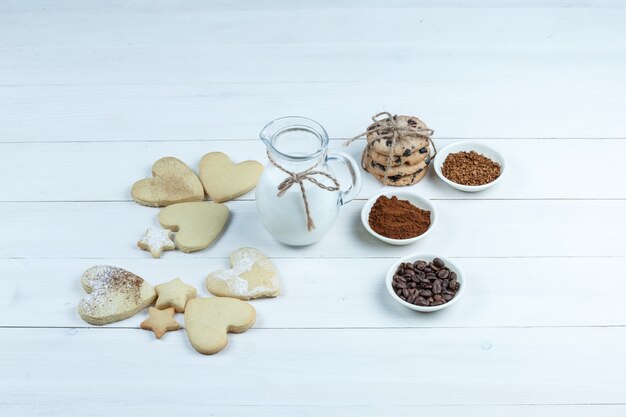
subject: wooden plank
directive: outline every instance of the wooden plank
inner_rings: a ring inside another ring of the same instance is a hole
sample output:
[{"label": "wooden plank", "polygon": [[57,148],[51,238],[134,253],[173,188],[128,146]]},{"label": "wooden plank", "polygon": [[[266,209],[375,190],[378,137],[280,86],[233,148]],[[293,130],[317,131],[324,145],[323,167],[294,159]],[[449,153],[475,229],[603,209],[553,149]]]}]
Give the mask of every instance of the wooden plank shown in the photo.
[{"label": "wooden plank", "polygon": [[[199,3],[175,9],[152,6],[150,0],[127,5],[115,3],[85,8],[75,6],[34,9],[26,5],[24,12],[13,2],[6,6],[7,12],[0,15],[2,31],[0,47],[48,46],[52,47],[65,46],[147,45],[159,47],[166,45],[186,43],[203,44],[259,44],[270,43],[297,44],[320,43],[324,44],[349,43],[369,44],[381,47],[401,41],[431,44],[435,41],[444,44],[456,44],[460,41],[466,44],[487,43],[503,48],[549,38],[554,44],[568,46],[574,38],[584,46],[623,41],[617,34],[623,32],[624,8],[449,8],[389,7],[361,8],[359,2],[351,3],[352,7],[322,7],[311,5],[279,9],[261,8],[254,10],[221,10]],[[580,25],[585,25],[585,32],[580,31]]]},{"label": "wooden plank", "polygon": [[[197,171],[200,158],[207,152],[221,151],[230,155],[237,161],[256,159],[266,164],[265,147],[259,139],[245,141],[143,142],[0,144],[0,178],[6,178],[0,184],[0,201],[130,201],[130,188],[136,180],[150,175],[152,163],[163,156],[177,156]],[[626,152],[626,140],[594,141],[593,145],[585,140],[480,140],[505,155],[507,167],[501,184],[481,193],[464,193],[447,186],[431,171],[425,180],[408,188],[427,198],[442,199],[477,199],[604,198],[609,199],[626,198],[626,189],[621,187],[623,156]],[[358,199],[366,199],[382,191],[381,184],[363,170],[364,182]],[[358,162],[365,141],[344,148],[343,141],[331,141],[331,148],[350,153]],[[340,179],[349,182],[342,166],[336,166],[336,172]],[[602,155],[601,168],[592,168],[596,155]],[[453,141],[439,139],[434,141],[439,149]],[[246,200],[255,199],[252,192],[240,198]]]},{"label": "wooden plank", "polygon": [[[343,417],[348,416],[371,417],[377,417],[388,414],[399,417],[414,417],[416,412],[416,406],[291,406],[233,406],[213,405],[209,406],[195,402],[177,406],[165,407],[156,400],[155,402],[138,406],[136,402],[130,402],[124,405],[123,413],[130,413],[134,416],[151,416],[164,412],[174,413],[183,411],[187,417],[197,416],[202,417],[208,412],[221,417],[246,417],[253,413],[258,417],[279,417],[308,416]],[[557,416],[580,417],[588,417],[591,412],[596,417],[622,417],[626,409],[626,406],[620,404],[548,405],[462,405],[458,406],[434,405],[419,405],[419,412],[432,417],[448,417],[461,415],[465,417],[552,417]],[[7,405],[8,410],[13,411],[15,415],[25,416],[39,416],[42,411],[46,411],[46,416],[67,416],[67,411],[55,405],[48,404],[36,407],[31,404],[12,404]],[[90,411],[90,415],[97,416],[101,415],[100,410]],[[121,408],[113,411],[122,412]],[[110,405],[106,410],[114,408]]]},{"label": "wooden plank", "polygon": [[[3,371],[0,377],[0,402],[8,412],[33,404],[41,410],[70,410],[77,415],[129,413],[150,404],[160,404],[162,410],[184,410],[187,404],[198,412],[200,405],[210,414],[212,406],[375,406],[379,407],[435,405],[580,404],[623,404],[626,393],[626,365],[622,358],[626,336],[621,328],[531,328],[527,329],[412,329],[400,331],[393,329],[367,330],[251,330],[244,334],[232,336],[228,349],[212,357],[201,356],[191,348],[184,331],[169,333],[159,342],[147,331],[118,329],[101,330],[77,329],[1,329],[0,361]],[[32,401],[36,389],[37,402]]]},{"label": "wooden plank", "polygon": [[300,45],[287,44],[235,45],[191,44],[167,45],[157,48],[143,45],[54,47],[0,48],[0,86],[19,86],[175,84],[262,83],[378,82],[388,80],[403,83],[408,90],[413,83],[438,83],[440,88],[448,83],[479,83],[495,85],[510,82],[532,81],[538,83],[556,82],[561,86],[593,82],[596,87],[622,84],[625,63],[621,53],[626,47],[617,37],[613,42],[598,43],[592,46],[577,42],[565,45],[555,44],[547,38],[512,45],[505,50],[492,43],[465,44],[460,38],[458,44],[439,46],[436,42],[425,44],[401,41],[382,49],[365,44],[311,44],[304,48]]},{"label": "wooden plank", "polygon": [[[227,203],[232,215],[229,224],[221,237],[208,249],[190,254],[174,251],[164,254],[167,260],[222,257],[241,245],[258,247],[271,257],[397,257],[419,252],[437,253],[444,256],[469,257],[624,256],[626,245],[626,224],[623,220],[626,204],[625,200],[566,201],[562,200],[504,201],[453,200],[435,202],[439,217],[435,231],[425,239],[413,245],[397,247],[385,244],[372,236],[361,226],[360,213],[363,201],[355,201],[343,207],[338,219],[333,228],[320,243],[306,247],[288,247],[278,243],[265,230],[260,222],[255,203],[250,201],[235,201]],[[128,203],[2,203],[3,233],[10,238],[10,245],[0,246],[0,257],[21,258],[69,258],[96,257],[143,258],[148,255],[134,246],[149,226],[158,226],[156,218],[158,210]]]},{"label": "wooden plank", "polygon": [[[280,273],[283,294],[275,299],[251,301],[258,313],[257,328],[400,328],[459,327],[596,326],[626,326],[622,305],[626,292],[620,272],[626,268],[626,258],[599,258],[454,259],[464,270],[468,283],[466,292],[456,305],[435,314],[420,314],[399,305],[389,296],[384,285],[385,274],[395,259],[280,259],[272,259]],[[205,277],[212,271],[228,267],[225,251],[222,258],[212,259],[192,258],[184,261],[165,259],[0,259],[1,278],[3,285],[0,301],[6,308],[0,319],[0,326],[91,327],[77,315],[76,306],[84,294],[79,282],[83,271],[96,264],[109,264],[123,267],[156,284],[180,277],[197,288],[200,296],[210,296],[204,285]],[[144,311],[132,318],[105,327],[137,327],[146,315]]]},{"label": "wooden plank", "polygon": [[96,12],[118,12],[122,11],[163,12],[170,13],[182,10],[188,11],[253,10],[278,10],[327,9],[331,10],[338,9],[422,8],[562,8],[600,8],[621,7],[622,3],[618,0],[541,0],[530,2],[523,0],[437,0],[389,0],[383,4],[375,0],[319,0],[313,3],[303,0],[268,0],[252,2],[234,2],[195,0],[186,0],[183,7],[179,5],[176,10],[172,10],[171,3],[166,0],[136,0],[131,3],[121,0],[109,0],[105,2],[85,3],[77,3],[71,0],[55,0],[55,9],[46,9],[49,0],[31,0],[27,2],[16,0],[6,0],[0,4],[0,11],[12,13],[54,11],[65,12],[69,11]]},{"label": "wooden plank", "polygon": [[[478,137],[507,138],[550,137],[573,138],[625,137],[623,126],[619,123],[626,93],[626,82],[605,80],[580,85],[545,79],[539,82],[530,79],[496,82],[415,82],[410,84],[387,81],[364,83],[229,84],[147,85],[111,86],[3,87],[0,99],[0,142],[170,140],[246,139],[255,138],[265,124],[277,117],[296,114],[310,117],[323,124],[333,138],[348,138],[360,132],[368,125],[370,115],[382,110],[419,115],[436,131],[437,137],[459,138]],[[593,124],[589,120],[589,114],[594,114]]]},{"label": "wooden plank", "polygon": [[[105,5],[93,16],[71,3],[45,12],[45,26],[37,8],[9,4],[7,13],[1,15],[0,58],[3,64],[0,77],[6,86],[0,99],[0,141],[122,140],[235,138],[253,137],[264,123],[277,116],[294,112],[311,116],[325,123],[334,136],[349,136],[362,129],[363,121],[354,119],[356,113],[364,120],[379,109],[420,114],[445,137],[625,137],[620,121],[626,87],[622,75],[624,68],[623,9],[495,9],[341,8],[330,14],[325,8],[268,10],[227,10],[195,3],[177,12],[159,15],[159,7],[147,2],[128,7]],[[23,87],[30,84],[55,84],[42,87]],[[360,25],[344,25],[345,21],[359,21]],[[157,85],[119,85],[151,82]],[[377,31],[364,31],[362,27],[377,27]],[[262,18],[264,31],[256,30]],[[91,31],[75,35],[86,26]]]}]

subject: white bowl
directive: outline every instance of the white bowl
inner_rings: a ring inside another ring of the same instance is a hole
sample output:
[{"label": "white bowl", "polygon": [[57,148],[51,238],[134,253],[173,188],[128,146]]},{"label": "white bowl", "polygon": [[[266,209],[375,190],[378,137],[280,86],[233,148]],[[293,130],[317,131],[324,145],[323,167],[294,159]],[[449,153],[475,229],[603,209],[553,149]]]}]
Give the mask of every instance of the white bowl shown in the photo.
[{"label": "white bowl", "polygon": [[[441,180],[456,189],[467,192],[476,192],[484,190],[491,187],[500,181],[505,171],[505,162],[503,156],[498,152],[489,146],[476,142],[464,141],[462,142],[456,142],[449,145],[438,151],[433,162],[435,171]],[[444,176],[441,170],[444,162],[448,155],[452,153],[463,152],[468,152],[472,150],[487,157],[500,165],[500,176],[492,182],[482,185],[476,186],[464,185],[453,182]]]},{"label": "white bowl", "polygon": [[[405,257],[397,261],[389,270],[386,277],[386,286],[389,293],[397,302],[410,309],[422,312],[434,312],[445,308],[457,302],[459,298],[463,295],[466,285],[466,279],[461,269],[454,263],[448,259],[441,256],[437,256],[429,254],[417,254]],[[401,263],[413,263],[418,260],[422,260],[430,262],[435,258],[438,258],[442,260],[449,269],[457,274],[457,280],[460,285],[459,289],[452,300],[437,306],[420,306],[409,303],[401,299],[395,292],[392,287],[393,276]]]},{"label": "white bowl", "polygon": [[[377,238],[386,243],[394,245],[405,245],[413,243],[427,236],[433,229],[437,220],[437,216],[435,208],[430,201],[413,193],[407,191],[397,190],[395,191],[383,192],[371,198],[366,202],[361,211],[361,220],[363,225],[368,232]],[[383,195],[389,198],[395,196],[401,200],[407,200],[412,204],[423,210],[427,210],[430,211],[431,223],[427,231],[418,236],[406,239],[394,239],[383,236],[374,231],[369,224],[369,214],[372,207],[378,198]]]}]

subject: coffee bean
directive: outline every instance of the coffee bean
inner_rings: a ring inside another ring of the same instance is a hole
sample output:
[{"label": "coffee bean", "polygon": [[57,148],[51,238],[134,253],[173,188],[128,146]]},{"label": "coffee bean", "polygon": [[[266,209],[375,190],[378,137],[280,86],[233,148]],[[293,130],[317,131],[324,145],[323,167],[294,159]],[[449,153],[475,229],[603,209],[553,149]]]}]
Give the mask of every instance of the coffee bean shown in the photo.
[{"label": "coffee bean", "polygon": [[425,269],[423,268],[426,268],[427,264],[425,261],[416,261],[414,264],[415,268],[416,268],[421,271]]},{"label": "coffee bean", "polygon": [[436,258],[429,262],[422,260],[418,260],[413,263],[404,263],[400,264],[392,280],[392,287],[398,296],[403,300],[412,304],[422,306],[435,306],[443,304],[453,299],[460,286],[457,279],[457,274],[449,269],[440,258]]}]

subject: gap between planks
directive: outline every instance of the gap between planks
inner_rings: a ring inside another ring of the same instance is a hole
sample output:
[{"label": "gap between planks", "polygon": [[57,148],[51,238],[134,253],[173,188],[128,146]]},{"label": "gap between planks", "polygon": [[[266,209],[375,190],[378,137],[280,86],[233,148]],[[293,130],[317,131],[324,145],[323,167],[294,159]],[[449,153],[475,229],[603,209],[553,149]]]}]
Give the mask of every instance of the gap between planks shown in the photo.
[{"label": "gap between planks", "polygon": [[[300,331],[335,330],[356,330],[354,331],[367,330],[375,331],[382,330],[412,330],[421,329],[426,330],[449,329],[542,329],[546,328],[559,329],[610,328],[626,328],[626,325],[538,325],[534,326],[530,325],[513,325],[509,326],[388,326],[366,327],[351,326],[341,327],[253,327],[246,332],[254,330],[264,330],[273,331],[277,330],[284,331]],[[0,330],[5,329],[42,329],[93,330],[145,330],[135,326],[120,326],[116,327],[96,326],[44,326],[22,325],[0,325]],[[179,330],[184,330],[185,326],[181,325]]]},{"label": "gap between planks", "polygon": [[[208,138],[206,139],[190,139],[172,140],[170,139],[122,140],[72,140],[62,141],[58,140],[50,141],[42,140],[20,141],[4,141],[0,142],[0,146],[6,144],[66,144],[75,143],[79,144],[100,143],[111,143],[115,144],[124,143],[165,143],[169,142],[176,144],[188,142],[194,143],[226,141],[233,142],[256,141],[259,138]],[[498,140],[507,141],[523,141],[534,140],[557,141],[567,140],[570,141],[579,141],[592,140],[597,141],[601,140],[612,141],[621,141],[626,140],[626,137],[617,136],[615,137],[575,137],[567,136],[559,137],[555,136],[551,137],[505,137],[501,136],[493,137],[462,137],[458,136],[454,137],[443,136],[439,136],[433,139],[440,140],[467,141]],[[347,141],[349,138],[328,138],[332,141]]]}]

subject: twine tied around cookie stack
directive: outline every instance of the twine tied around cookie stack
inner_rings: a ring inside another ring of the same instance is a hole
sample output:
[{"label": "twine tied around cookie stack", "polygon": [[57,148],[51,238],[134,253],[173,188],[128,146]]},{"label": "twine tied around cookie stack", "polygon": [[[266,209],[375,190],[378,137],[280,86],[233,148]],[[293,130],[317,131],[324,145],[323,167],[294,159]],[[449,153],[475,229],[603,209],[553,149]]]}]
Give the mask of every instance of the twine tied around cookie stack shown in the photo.
[{"label": "twine tied around cookie stack", "polygon": [[[309,232],[316,228],[311,215],[309,205],[304,186],[304,181],[308,181],[316,185],[320,188],[329,191],[336,191],[340,189],[340,185],[336,178],[325,172],[321,171],[316,171],[315,169],[321,162],[325,160],[325,154],[312,166],[306,170],[295,173],[288,170],[276,162],[271,156],[269,150],[267,154],[269,162],[277,168],[287,174],[289,176],[279,184],[277,196],[279,197],[283,196],[288,189],[295,184],[298,184],[300,188],[304,204],[305,211],[307,219],[307,229]],[[313,176],[320,175],[329,179],[333,182],[334,186],[328,186],[320,182]]]},{"label": "twine tied around cookie stack", "polygon": [[[371,174],[384,185],[398,186],[415,184],[425,176],[431,159],[436,155],[436,149],[431,136],[435,131],[427,127],[425,123],[416,117],[392,115],[388,112],[381,112],[371,117],[373,122],[366,131],[346,141],[344,145],[348,146],[353,142],[364,137],[367,139],[368,143],[364,150],[361,160],[362,167]],[[430,149],[431,145],[433,152],[431,156]]]}]

